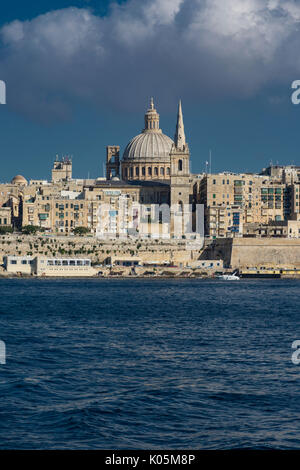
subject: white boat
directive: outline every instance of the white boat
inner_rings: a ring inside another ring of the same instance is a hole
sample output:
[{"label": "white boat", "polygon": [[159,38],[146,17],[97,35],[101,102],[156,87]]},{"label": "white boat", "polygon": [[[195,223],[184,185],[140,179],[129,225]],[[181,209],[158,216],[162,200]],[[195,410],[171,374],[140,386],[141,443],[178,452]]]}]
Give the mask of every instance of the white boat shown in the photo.
[{"label": "white boat", "polygon": [[237,271],[235,271],[231,274],[223,274],[218,276],[219,279],[232,281],[235,280],[240,280],[240,277],[237,275]]}]

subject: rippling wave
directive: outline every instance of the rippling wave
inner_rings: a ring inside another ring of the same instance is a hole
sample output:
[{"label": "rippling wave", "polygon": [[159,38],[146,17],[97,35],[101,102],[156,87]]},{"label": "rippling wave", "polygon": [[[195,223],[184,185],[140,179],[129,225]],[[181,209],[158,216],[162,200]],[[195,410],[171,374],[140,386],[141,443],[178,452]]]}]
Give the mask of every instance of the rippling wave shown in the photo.
[{"label": "rippling wave", "polygon": [[0,365],[0,449],[158,449],[299,448],[300,367],[291,363],[291,343],[300,337],[299,293],[300,283],[296,280],[247,280],[232,284],[214,280],[82,280],[1,279],[0,337],[7,345],[7,365]]}]

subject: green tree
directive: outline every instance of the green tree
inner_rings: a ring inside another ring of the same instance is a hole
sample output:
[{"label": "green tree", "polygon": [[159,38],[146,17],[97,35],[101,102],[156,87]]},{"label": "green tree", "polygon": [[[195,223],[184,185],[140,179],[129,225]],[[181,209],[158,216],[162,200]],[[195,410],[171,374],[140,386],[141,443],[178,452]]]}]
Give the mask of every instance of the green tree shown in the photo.
[{"label": "green tree", "polygon": [[0,227],[0,234],[4,234],[11,233],[13,232],[13,228],[8,226],[4,226]]},{"label": "green tree", "polygon": [[86,234],[90,232],[90,230],[86,227],[75,227],[73,231],[74,235],[78,235],[81,236]]},{"label": "green tree", "polygon": [[27,235],[31,235],[32,233],[32,235],[36,234],[39,229],[39,227],[37,226],[32,225],[29,225],[22,227],[22,233]]}]

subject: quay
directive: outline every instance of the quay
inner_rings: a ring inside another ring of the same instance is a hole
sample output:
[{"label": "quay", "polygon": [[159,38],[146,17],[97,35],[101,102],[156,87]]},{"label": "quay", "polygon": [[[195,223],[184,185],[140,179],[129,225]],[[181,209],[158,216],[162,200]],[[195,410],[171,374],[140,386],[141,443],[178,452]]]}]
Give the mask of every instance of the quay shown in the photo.
[{"label": "quay", "polygon": [[[44,256],[23,256],[9,255],[3,257],[3,264],[0,272],[0,276],[5,277],[90,277],[117,278],[132,277],[155,278],[213,278],[221,274],[228,274],[233,270],[229,268],[225,268],[222,260],[206,260],[192,266],[188,265],[180,266],[152,261],[143,263],[139,257],[121,256],[108,256],[105,264],[93,264],[90,258],[61,257],[52,258]],[[257,278],[261,279],[296,278],[300,278],[300,269],[260,267],[253,267],[245,269],[239,269],[238,273],[241,279],[248,279]]]}]

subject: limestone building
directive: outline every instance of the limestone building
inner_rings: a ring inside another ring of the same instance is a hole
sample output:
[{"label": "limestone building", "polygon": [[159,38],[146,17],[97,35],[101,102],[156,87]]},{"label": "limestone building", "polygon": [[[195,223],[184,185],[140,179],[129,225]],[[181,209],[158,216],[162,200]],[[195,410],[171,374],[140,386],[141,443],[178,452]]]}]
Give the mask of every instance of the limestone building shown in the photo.
[{"label": "limestone building", "polygon": [[[174,229],[170,221],[177,215],[177,210],[182,212],[185,205],[189,204],[193,196],[193,179],[190,174],[189,164],[190,154],[184,130],[182,107],[180,102],[178,108],[175,136],[173,140],[162,132],[159,123],[159,115],[151,98],[149,109],[145,113],[145,124],[142,133],[131,139],[122,154],[118,145],[111,145],[106,147],[106,177],[89,180],[72,179],[72,161],[68,158],[56,159],[53,166],[50,183],[44,180],[31,180],[29,185],[22,176],[15,177],[13,183],[20,201],[19,226],[34,225],[49,231],[68,234],[80,226],[88,228],[92,233],[101,236],[136,234],[147,234],[151,226],[155,236]],[[175,209],[167,221],[162,219],[162,213],[152,213],[152,205],[169,205],[174,205]]]},{"label": "limestone building", "polygon": [[242,236],[243,232],[243,226],[246,224],[267,224],[272,221],[281,221],[286,219],[290,215],[289,195],[290,191],[286,187],[286,186],[277,176],[273,177],[266,175],[221,173],[205,176],[200,183],[199,194],[199,202],[205,205],[205,227],[207,235],[213,237],[227,237],[238,235]]},{"label": "limestone building", "polygon": [[[179,101],[174,139],[164,134],[160,126],[160,118],[152,98],[145,114],[143,130],[129,141],[122,152],[120,145],[107,145],[106,150],[106,177],[93,179],[74,179],[72,175],[72,160],[66,157],[54,161],[50,181],[25,178],[20,175],[15,176],[10,183],[0,185],[0,224],[19,228],[29,225],[34,225],[52,233],[69,234],[77,227],[85,227],[93,234],[102,237],[129,235],[147,235],[161,236],[167,232],[171,237],[180,238],[185,236],[185,226],[178,227],[177,220],[181,221],[186,207],[192,208],[192,231],[195,227],[195,204],[203,204],[205,209],[205,232],[207,237],[218,238],[249,236],[259,236],[263,234],[295,236],[300,220],[300,166],[270,166],[258,174],[224,172],[216,174],[204,174],[194,175],[190,173],[190,151],[186,140],[181,102]],[[160,212],[153,211],[153,205],[170,207],[169,219],[165,220]],[[285,221],[294,221],[286,227]]]},{"label": "limestone building", "polygon": [[52,173],[52,182],[55,183],[62,181],[68,181],[72,179],[72,160],[67,157],[63,157],[60,161],[57,156],[53,166]]}]

